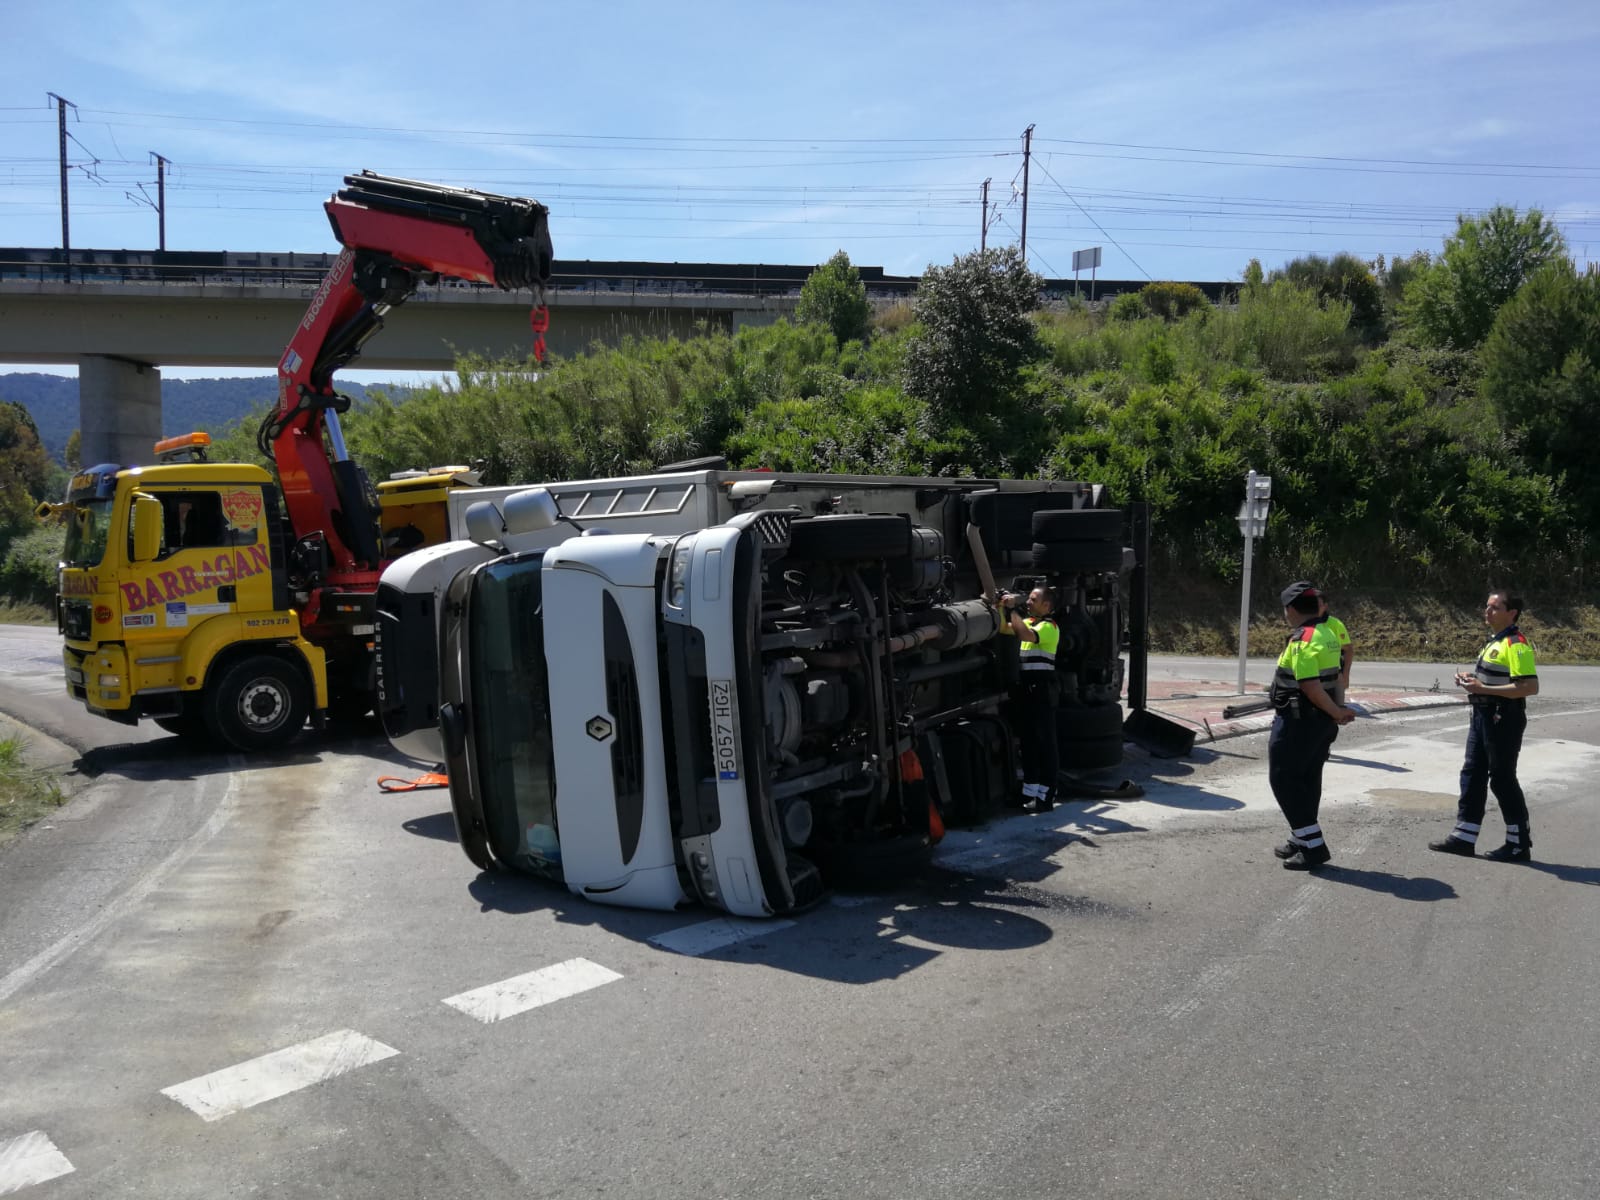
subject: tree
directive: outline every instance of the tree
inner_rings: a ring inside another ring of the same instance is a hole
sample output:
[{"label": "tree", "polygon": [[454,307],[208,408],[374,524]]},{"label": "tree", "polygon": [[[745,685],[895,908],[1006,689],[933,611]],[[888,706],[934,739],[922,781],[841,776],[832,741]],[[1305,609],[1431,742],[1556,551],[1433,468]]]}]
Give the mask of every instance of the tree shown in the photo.
[{"label": "tree", "polygon": [[1562,259],[1539,270],[1501,310],[1480,352],[1483,368],[1482,389],[1506,428],[1522,436],[1532,465],[1556,475],[1566,473],[1567,486],[1581,506],[1580,515],[1591,524],[1600,517],[1600,444],[1593,433],[1600,422],[1600,274],[1593,267],[1580,277],[1569,260]]},{"label": "tree", "polygon": [[1271,279],[1285,279],[1315,292],[1323,302],[1342,301],[1351,305],[1350,328],[1367,341],[1377,341],[1382,335],[1385,323],[1382,290],[1367,263],[1350,253],[1338,253],[1330,259],[1315,254],[1294,259],[1281,269],[1272,273]]},{"label": "tree", "polygon": [[1400,309],[1401,320],[1423,344],[1473,350],[1487,337],[1499,310],[1538,269],[1565,256],[1565,242],[1558,228],[1534,208],[1521,217],[1513,207],[1497,206],[1481,218],[1459,216],[1456,234],[1446,240],[1441,256],[1407,283]]},{"label": "tree", "polygon": [[928,268],[919,285],[913,308],[919,325],[906,347],[901,379],[907,395],[924,402],[937,420],[951,425],[994,419],[1021,386],[1020,369],[1043,353],[1031,316],[1043,287],[1043,279],[1027,268],[1015,247],[959,255],[949,266]]},{"label": "tree", "polygon": [[26,408],[15,402],[0,401],[0,538],[6,538],[18,529],[31,525],[33,509],[46,490],[52,474],[50,458],[40,443],[36,427]]},{"label": "tree", "polygon": [[866,340],[869,328],[870,310],[865,287],[845,251],[840,250],[825,263],[811,272],[802,288],[796,312],[796,322],[822,324],[831,330],[837,343],[841,345],[850,340]]}]

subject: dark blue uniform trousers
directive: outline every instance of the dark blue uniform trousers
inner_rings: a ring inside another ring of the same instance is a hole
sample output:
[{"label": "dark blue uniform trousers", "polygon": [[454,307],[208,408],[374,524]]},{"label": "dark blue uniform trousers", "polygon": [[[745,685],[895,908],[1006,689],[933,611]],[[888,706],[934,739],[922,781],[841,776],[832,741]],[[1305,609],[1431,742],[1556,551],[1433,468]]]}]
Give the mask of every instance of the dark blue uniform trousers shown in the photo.
[{"label": "dark blue uniform trousers", "polygon": [[1516,769],[1527,721],[1525,707],[1499,704],[1473,705],[1460,784],[1457,837],[1463,824],[1476,831],[1485,813],[1488,792],[1492,790],[1505,821],[1509,844],[1531,846],[1527,807],[1524,794],[1516,777]]},{"label": "dark blue uniform trousers", "polygon": [[1276,717],[1269,738],[1269,781],[1274,797],[1293,831],[1317,825],[1323,785],[1323,769],[1339,730],[1333,720],[1319,710],[1310,715],[1299,717],[1287,716],[1280,712]]}]

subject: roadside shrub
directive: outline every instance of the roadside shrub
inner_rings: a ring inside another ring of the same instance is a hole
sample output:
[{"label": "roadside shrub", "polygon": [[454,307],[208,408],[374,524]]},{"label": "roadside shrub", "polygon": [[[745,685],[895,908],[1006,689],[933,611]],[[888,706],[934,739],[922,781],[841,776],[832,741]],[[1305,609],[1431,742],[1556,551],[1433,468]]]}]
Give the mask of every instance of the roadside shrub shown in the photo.
[{"label": "roadside shrub", "polygon": [[1151,315],[1140,292],[1126,292],[1118,295],[1112,300],[1107,310],[1108,319],[1112,321],[1125,322],[1137,321]]},{"label": "roadside shrub", "polygon": [[42,524],[14,538],[7,547],[0,571],[0,590],[16,601],[46,605],[52,604],[56,590],[58,569],[64,550],[66,527],[56,522]]},{"label": "roadside shrub", "polygon": [[1177,282],[1153,282],[1144,286],[1138,293],[1146,309],[1150,314],[1168,321],[1179,320],[1193,310],[1206,308],[1210,303],[1203,292],[1193,284]]}]

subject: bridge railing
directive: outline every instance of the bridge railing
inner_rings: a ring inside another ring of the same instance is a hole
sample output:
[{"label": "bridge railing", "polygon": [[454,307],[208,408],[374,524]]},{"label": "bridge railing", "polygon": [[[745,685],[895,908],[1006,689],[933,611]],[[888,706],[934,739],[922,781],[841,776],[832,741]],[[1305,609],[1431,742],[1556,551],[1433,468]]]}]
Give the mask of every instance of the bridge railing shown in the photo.
[{"label": "bridge railing", "polygon": [[[325,276],[326,264],[263,266],[226,263],[211,264],[122,262],[0,257],[0,281],[110,285],[120,287],[198,286],[315,289]],[[686,277],[632,275],[560,270],[559,265],[550,282],[552,292],[603,295],[643,299],[666,296],[798,298],[804,279],[705,275]],[[909,295],[915,288],[915,280],[870,280],[868,292],[876,296]],[[487,285],[457,280],[426,281],[419,290],[494,290]]]}]

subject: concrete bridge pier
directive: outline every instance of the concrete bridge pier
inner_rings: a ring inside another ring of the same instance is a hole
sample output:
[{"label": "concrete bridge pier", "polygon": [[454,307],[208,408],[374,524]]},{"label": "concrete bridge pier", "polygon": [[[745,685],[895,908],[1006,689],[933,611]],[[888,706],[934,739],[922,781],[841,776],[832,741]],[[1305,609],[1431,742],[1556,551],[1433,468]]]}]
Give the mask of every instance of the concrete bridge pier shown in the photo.
[{"label": "concrete bridge pier", "polygon": [[125,358],[86,354],[78,359],[81,461],[85,467],[110,462],[121,466],[144,465],[154,463],[153,444],[161,438],[162,408],[159,367]]}]

